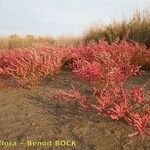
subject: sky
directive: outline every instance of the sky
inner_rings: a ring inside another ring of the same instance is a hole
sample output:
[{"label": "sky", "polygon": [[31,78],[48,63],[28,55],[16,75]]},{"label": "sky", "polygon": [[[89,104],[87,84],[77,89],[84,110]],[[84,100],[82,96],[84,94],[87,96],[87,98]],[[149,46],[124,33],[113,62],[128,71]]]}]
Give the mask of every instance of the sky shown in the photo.
[{"label": "sky", "polygon": [[130,18],[136,9],[142,9],[146,7],[150,4],[150,0],[0,0],[0,35],[8,35],[13,34],[24,35],[28,34],[39,35],[49,35],[53,36],[68,35],[78,36],[79,35],[86,31],[87,28],[94,24],[107,24],[115,20],[119,21],[123,18]]}]

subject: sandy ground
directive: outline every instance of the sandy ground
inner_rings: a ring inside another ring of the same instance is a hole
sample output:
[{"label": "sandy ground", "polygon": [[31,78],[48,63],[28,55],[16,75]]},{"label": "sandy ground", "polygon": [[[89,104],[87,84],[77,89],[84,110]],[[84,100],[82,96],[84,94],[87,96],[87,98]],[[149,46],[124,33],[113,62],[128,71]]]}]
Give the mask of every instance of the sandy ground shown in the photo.
[{"label": "sandy ground", "polygon": [[[146,137],[143,141],[139,138],[135,138],[129,139],[127,136],[132,130],[125,122],[121,121],[114,122],[106,118],[102,118],[98,117],[95,113],[86,111],[78,107],[74,104],[64,104],[60,106],[56,103],[48,100],[48,95],[54,95],[58,89],[70,89],[70,83],[79,88],[84,92],[88,92],[88,88],[77,80],[73,79],[73,78],[70,72],[65,72],[65,71],[56,76],[55,80],[48,79],[44,79],[39,85],[30,89],[4,89],[0,90],[0,140],[7,141],[13,141],[17,142],[17,146],[10,146],[4,147],[0,146],[0,150],[4,149],[9,150],[25,150],[29,149],[38,150],[150,150],[150,138]],[[31,147],[27,146],[26,142],[30,140],[31,141],[51,141],[53,142],[59,140],[59,141],[66,140],[75,141],[76,147],[75,145],[69,146],[57,146],[56,143],[51,146],[45,146],[47,147],[39,146]],[[150,72],[145,72],[142,76],[138,77],[132,77],[126,84],[127,87],[129,87],[136,84],[141,85],[145,83],[150,79]],[[145,87],[145,90],[150,90],[150,84]]]}]

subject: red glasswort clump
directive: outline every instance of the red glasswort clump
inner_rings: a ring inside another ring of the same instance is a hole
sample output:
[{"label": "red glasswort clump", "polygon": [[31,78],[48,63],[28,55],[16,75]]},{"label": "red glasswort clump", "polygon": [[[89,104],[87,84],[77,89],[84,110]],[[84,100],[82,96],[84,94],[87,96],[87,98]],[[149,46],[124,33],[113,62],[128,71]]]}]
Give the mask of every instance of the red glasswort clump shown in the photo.
[{"label": "red glasswort clump", "polygon": [[140,103],[144,102],[144,91],[143,93],[144,89],[142,87],[134,86],[131,90],[131,92],[132,98],[135,102]]},{"label": "red glasswort clump", "polygon": [[142,116],[141,114],[132,112],[126,117],[124,117],[125,119],[131,126],[135,128],[136,132],[135,133],[129,134],[129,138],[130,137],[140,134],[139,135],[143,136],[141,137],[144,138],[143,135],[145,133],[150,136],[150,132],[148,130],[148,126],[147,126],[150,120],[150,117],[148,112],[146,115]]},{"label": "red glasswort clump", "polygon": [[[17,49],[10,50],[6,50],[0,54],[0,76],[3,81],[7,79],[8,81],[13,80],[13,85],[18,86],[27,87],[31,86],[35,84],[40,80],[47,75],[53,76],[54,75],[59,72],[66,58],[67,52],[62,49],[52,48],[43,48],[39,49],[27,49],[15,50]],[[7,86],[12,86],[9,84],[7,84]],[[5,84],[7,83],[6,81]]]},{"label": "red glasswort clump", "polygon": [[124,40],[119,43],[115,42],[109,45],[106,41],[102,40],[98,43],[100,44],[95,44],[91,43],[86,46],[81,46],[77,48],[71,48],[71,54],[70,58],[73,59],[73,64],[71,65],[75,76],[85,83],[89,85],[94,92],[92,96],[96,99],[92,101],[87,100],[89,99],[78,91],[74,89],[67,92],[64,91],[58,92],[57,97],[62,100],[67,100],[65,101],[73,100],[78,102],[86,109],[93,109],[97,111],[99,115],[107,116],[114,120],[124,119],[137,131],[130,135],[130,137],[137,135],[141,135],[143,137],[144,132],[145,134],[150,135],[147,124],[150,120],[150,115],[149,110],[144,117],[142,114],[144,112],[138,113],[139,108],[144,107],[144,102],[147,102],[144,99],[144,94],[143,87],[134,86],[132,89],[125,89],[124,86],[125,81],[131,76],[139,74],[139,70],[140,66],[133,64],[132,61],[136,54],[138,50],[144,47],[136,43],[130,43]]},{"label": "red glasswort clump", "polygon": [[57,96],[56,94],[53,98],[58,101],[62,100],[69,101],[77,101],[82,107],[87,108],[89,107],[88,100],[87,102],[87,97],[83,95],[77,90],[72,86],[73,89],[68,91],[69,92],[62,91],[64,90],[59,90]]}]

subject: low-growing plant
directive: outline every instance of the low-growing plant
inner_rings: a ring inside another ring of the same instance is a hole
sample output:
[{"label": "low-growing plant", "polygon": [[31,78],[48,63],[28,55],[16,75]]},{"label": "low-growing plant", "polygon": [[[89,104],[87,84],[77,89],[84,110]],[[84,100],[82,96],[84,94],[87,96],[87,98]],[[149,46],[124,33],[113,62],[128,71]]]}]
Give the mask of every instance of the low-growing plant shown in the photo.
[{"label": "low-growing plant", "polygon": [[10,82],[14,82],[13,83],[12,85],[16,87],[16,86],[29,87],[35,85],[40,80],[44,77],[48,75],[53,76],[60,71],[61,68],[66,58],[66,54],[68,54],[63,49],[51,48],[41,48],[39,49],[23,49],[19,50],[15,49],[11,50],[6,50],[0,54],[0,76],[2,81],[1,82],[7,86],[11,86]]},{"label": "low-growing plant", "polygon": [[144,99],[144,92],[143,87],[135,86],[128,90],[124,88],[124,84],[129,77],[140,74],[140,66],[134,64],[133,65],[131,61],[136,54],[137,51],[144,47],[136,43],[130,43],[125,40],[118,43],[117,41],[110,44],[104,40],[100,40],[98,44],[92,43],[85,46],[81,46],[77,48],[73,48],[72,50],[70,59],[73,59],[73,63],[71,65],[75,76],[80,79],[83,83],[88,84],[93,92],[92,96],[87,96],[81,93],[73,87],[73,89],[69,91],[60,91],[53,97],[58,100],[73,101],[77,101],[80,105],[86,109],[95,110],[97,111],[99,115],[110,117],[111,119],[116,120],[124,119],[126,122],[134,128],[135,132],[129,135],[131,137],[137,135],[141,135],[143,139],[145,133],[150,136],[150,132],[148,129],[148,124],[150,121],[150,112],[148,108],[149,104],[149,100]]}]

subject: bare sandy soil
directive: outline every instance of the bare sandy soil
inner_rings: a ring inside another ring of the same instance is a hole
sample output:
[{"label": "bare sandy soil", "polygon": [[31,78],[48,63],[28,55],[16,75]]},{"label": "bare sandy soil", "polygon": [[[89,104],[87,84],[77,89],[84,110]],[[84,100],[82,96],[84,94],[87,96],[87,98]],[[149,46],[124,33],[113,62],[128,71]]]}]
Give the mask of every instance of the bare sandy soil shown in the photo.
[{"label": "bare sandy soil", "polygon": [[[0,150],[4,149],[9,150],[25,150],[29,149],[38,150],[150,150],[150,138],[146,137],[143,141],[139,138],[133,138],[131,139],[127,136],[132,130],[125,122],[121,121],[114,122],[106,118],[102,118],[98,117],[96,113],[86,111],[78,107],[74,104],[62,104],[61,106],[54,102],[49,100],[48,96],[55,94],[58,89],[66,89],[66,90],[70,88],[70,83],[79,88],[84,92],[89,92],[87,87],[79,82],[73,78],[70,72],[65,72],[65,71],[56,76],[55,80],[48,79],[44,79],[39,85],[30,89],[4,89],[0,90],[0,140],[9,141],[13,141],[17,142],[17,146],[4,147],[0,146]],[[68,140],[76,141],[76,146],[59,146],[54,145],[45,147],[41,146],[30,147],[25,144],[27,140],[36,141],[45,141]],[[132,77],[126,84],[126,88],[136,84],[141,85],[147,82],[150,77],[150,72],[146,72],[142,76],[136,77]],[[145,90],[150,90],[150,83],[145,88]]]}]

